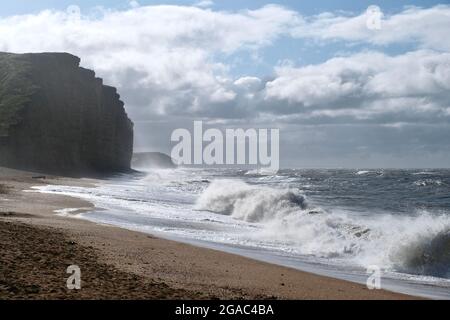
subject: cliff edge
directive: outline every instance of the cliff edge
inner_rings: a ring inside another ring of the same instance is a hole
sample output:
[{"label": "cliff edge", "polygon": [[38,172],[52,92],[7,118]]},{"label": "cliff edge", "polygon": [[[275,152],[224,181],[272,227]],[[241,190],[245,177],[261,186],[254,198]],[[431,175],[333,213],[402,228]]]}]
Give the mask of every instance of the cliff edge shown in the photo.
[{"label": "cliff edge", "polygon": [[103,81],[95,76],[95,72],[80,67],[80,58],[66,53],[20,54],[0,53],[0,166],[62,174],[89,174],[121,172],[129,170],[133,151],[133,125],[126,113],[122,102],[115,88],[103,85]]}]

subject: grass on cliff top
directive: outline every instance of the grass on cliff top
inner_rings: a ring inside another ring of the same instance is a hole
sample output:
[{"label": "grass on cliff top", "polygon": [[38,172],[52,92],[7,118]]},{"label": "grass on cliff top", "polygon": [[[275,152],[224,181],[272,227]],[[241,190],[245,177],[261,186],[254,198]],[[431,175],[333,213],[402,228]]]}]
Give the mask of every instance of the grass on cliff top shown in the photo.
[{"label": "grass on cliff top", "polygon": [[32,94],[35,92],[36,88],[29,77],[30,71],[30,66],[24,59],[17,55],[9,54],[0,54],[0,137],[8,135],[10,127],[14,126],[20,122],[20,112],[31,99]]}]

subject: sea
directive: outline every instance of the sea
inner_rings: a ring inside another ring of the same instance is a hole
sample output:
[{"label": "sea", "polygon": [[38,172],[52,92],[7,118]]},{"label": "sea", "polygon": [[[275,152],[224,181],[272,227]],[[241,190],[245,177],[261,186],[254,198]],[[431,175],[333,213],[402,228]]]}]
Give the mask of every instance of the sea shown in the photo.
[{"label": "sea", "polygon": [[372,275],[380,276],[380,288],[435,299],[450,299],[450,170],[430,169],[352,169],[284,169],[275,174],[263,170],[225,169],[178,168],[174,169],[144,169],[134,174],[122,175],[99,182],[92,188],[54,185],[35,187],[38,192],[66,195],[82,198],[95,204],[95,210],[79,213],[79,208],[68,208],[55,213],[151,234],[164,238],[240,255],[317,274],[365,284]]}]

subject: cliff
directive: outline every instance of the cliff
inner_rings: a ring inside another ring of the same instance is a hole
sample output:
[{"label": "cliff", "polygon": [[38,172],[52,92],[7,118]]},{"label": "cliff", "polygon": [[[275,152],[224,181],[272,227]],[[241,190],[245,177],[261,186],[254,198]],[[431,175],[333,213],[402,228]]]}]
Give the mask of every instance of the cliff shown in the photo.
[{"label": "cliff", "polygon": [[9,167],[55,173],[72,174],[120,172],[129,170],[133,148],[133,126],[124,109],[124,104],[117,93],[115,88],[103,85],[102,79],[96,78],[94,72],[80,67],[80,58],[64,53],[19,54],[0,53],[0,165]]}]

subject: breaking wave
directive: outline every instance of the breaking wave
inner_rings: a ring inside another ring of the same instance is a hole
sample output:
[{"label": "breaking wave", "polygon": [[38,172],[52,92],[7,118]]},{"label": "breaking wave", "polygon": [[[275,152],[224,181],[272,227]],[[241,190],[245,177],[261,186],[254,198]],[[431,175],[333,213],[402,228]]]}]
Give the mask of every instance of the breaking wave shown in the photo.
[{"label": "breaking wave", "polygon": [[297,190],[291,189],[276,189],[267,187],[253,186],[237,180],[215,180],[211,184],[198,199],[196,207],[199,210],[204,210],[226,215],[230,215],[234,218],[250,222],[255,222],[268,221],[276,218],[285,216],[292,212],[299,210],[305,210],[307,206],[304,196]]},{"label": "breaking wave", "polygon": [[360,171],[355,172],[355,175],[362,176],[374,175],[377,176],[382,175],[385,173],[381,170],[382,171],[379,171],[362,170]]},{"label": "breaking wave", "polygon": [[238,220],[261,223],[262,228],[250,236],[256,241],[260,240],[265,243],[285,244],[285,249],[301,254],[350,261],[363,266],[376,265],[396,271],[412,274],[450,278],[450,217],[446,215],[435,215],[425,212],[420,212],[410,216],[398,216],[386,214],[363,216],[338,209],[323,210],[308,203],[303,195],[297,189],[279,189],[256,185],[250,185],[238,180],[215,180],[199,197],[196,208],[224,215],[229,215]]},{"label": "breaking wave", "polygon": [[399,252],[400,264],[396,265],[396,267],[399,271],[404,272],[421,275],[428,275],[446,278],[450,278],[450,229],[435,234],[422,237],[416,241],[404,246],[403,250]]}]

